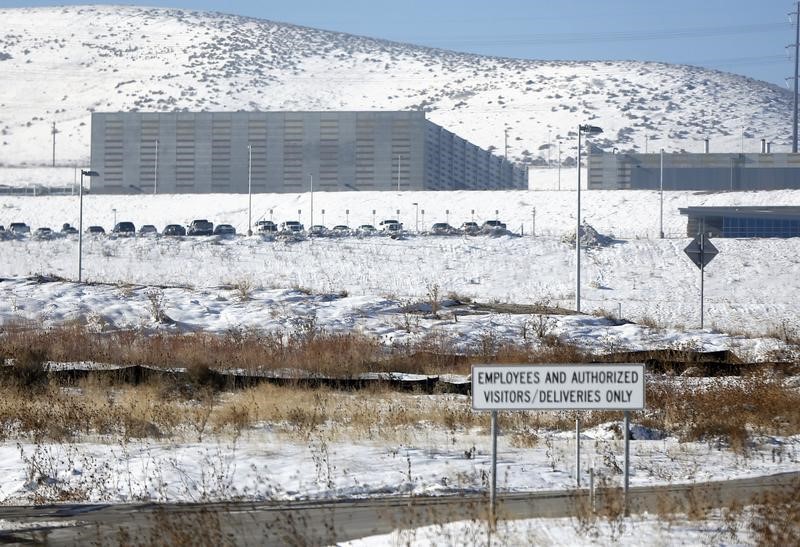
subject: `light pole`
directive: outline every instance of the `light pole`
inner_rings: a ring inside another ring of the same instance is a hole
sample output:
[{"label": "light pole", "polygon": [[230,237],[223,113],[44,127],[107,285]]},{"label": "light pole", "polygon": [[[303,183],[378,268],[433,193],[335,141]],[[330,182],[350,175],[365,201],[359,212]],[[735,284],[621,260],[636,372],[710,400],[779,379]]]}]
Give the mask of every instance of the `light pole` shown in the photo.
[{"label": "light pole", "polygon": [[310,221],[309,236],[313,236],[312,232],[313,228],[313,214],[314,210],[313,197],[313,175],[309,173],[310,191]]},{"label": "light pole", "polygon": [[557,176],[558,184],[558,190],[562,189],[561,188],[561,141],[559,141],[558,144],[558,178]]},{"label": "light pole", "polygon": [[79,238],[78,261],[78,283],[82,282],[82,240],[83,230],[82,226],[83,198],[83,180],[84,176],[89,177],[94,177],[99,176],[99,173],[95,171],[88,171],[81,169],[81,178],[79,190]]},{"label": "light pole", "polygon": [[248,232],[248,236],[252,236],[252,146],[248,143]]},{"label": "light pole", "polygon": [[660,239],[664,239],[663,220],[663,190],[664,156],[664,150],[662,147],[660,150],[660,229],[659,231],[660,235]]},{"label": "light pole", "polygon": [[417,202],[415,202],[411,204],[415,206],[415,233],[419,233],[419,207]]},{"label": "light pole", "polygon": [[401,157],[402,156],[398,155],[398,162],[397,181],[397,190],[399,193],[400,189],[400,175],[401,161]]},{"label": "light pole", "polygon": [[116,226],[117,216],[117,210],[116,208],[112,208],[113,218],[113,225]]},{"label": "light pole", "polygon": [[577,201],[576,238],[575,242],[576,260],[576,312],[581,312],[580,301],[580,239],[581,217],[580,192],[581,192],[581,155],[582,151],[581,138],[581,134],[584,133],[588,136],[602,133],[602,129],[598,127],[586,124],[578,126],[578,165],[577,188]]},{"label": "light pole", "polygon": [[154,177],[154,195],[157,194],[157,189],[158,167],[158,150],[159,142],[157,138],[155,141],[155,154]]}]

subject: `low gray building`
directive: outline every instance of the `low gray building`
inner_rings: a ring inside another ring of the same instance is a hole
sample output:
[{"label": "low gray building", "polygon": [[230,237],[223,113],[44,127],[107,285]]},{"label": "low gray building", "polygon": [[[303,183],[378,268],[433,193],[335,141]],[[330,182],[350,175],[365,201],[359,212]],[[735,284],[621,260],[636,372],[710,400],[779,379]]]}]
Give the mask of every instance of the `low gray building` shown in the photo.
[{"label": "low gray building", "polygon": [[701,206],[683,208],[679,209],[680,214],[687,216],[687,236],[693,237],[703,232],[710,237],[737,238],[759,238],[776,237],[781,238],[800,237],[800,207],[794,206]]},{"label": "low gray building", "polygon": [[[800,189],[800,154],[784,153],[664,153],[663,186],[665,190],[741,191],[750,190]],[[659,189],[661,182],[661,153],[650,154],[620,153],[611,154],[594,149],[588,156],[588,189]]]},{"label": "low gray building", "polygon": [[91,169],[101,174],[90,181],[93,193],[247,193],[250,184],[254,193],[303,192],[309,190],[312,178],[315,191],[372,190],[446,190],[527,189],[527,171],[469,142],[425,118],[424,112],[338,112],[184,112],[156,113],[138,112],[92,113]]}]

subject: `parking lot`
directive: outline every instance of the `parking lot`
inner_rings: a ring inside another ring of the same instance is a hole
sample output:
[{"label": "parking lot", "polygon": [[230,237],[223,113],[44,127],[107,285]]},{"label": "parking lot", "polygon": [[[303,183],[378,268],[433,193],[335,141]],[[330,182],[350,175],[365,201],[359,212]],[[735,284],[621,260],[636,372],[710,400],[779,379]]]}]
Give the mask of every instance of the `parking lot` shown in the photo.
[{"label": "parking lot", "polygon": [[[343,225],[328,226],[317,224],[307,227],[297,220],[289,220],[278,223],[270,220],[260,220],[246,233],[237,232],[236,227],[226,223],[215,224],[207,219],[196,219],[187,226],[179,224],[167,224],[161,231],[153,224],[143,224],[138,227],[131,221],[119,221],[109,230],[99,225],[89,225],[83,231],[85,235],[95,237],[182,237],[211,236],[226,237],[259,236],[263,239],[294,239],[299,240],[311,238],[374,237],[390,237],[394,239],[402,239],[409,236],[480,236],[517,235],[507,229],[506,224],[498,220],[490,220],[481,224],[471,221],[467,221],[456,227],[444,222],[433,223],[429,229],[417,231],[408,231],[400,221],[392,219],[383,220],[378,225],[364,224],[354,227]],[[32,227],[24,222],[13,222],[7,227],[0,225],[0,239],[23,238],[48,239],[78,236],[79,229],[67,223],[63,223],[60,229],[56,230],[48,226]]]}]

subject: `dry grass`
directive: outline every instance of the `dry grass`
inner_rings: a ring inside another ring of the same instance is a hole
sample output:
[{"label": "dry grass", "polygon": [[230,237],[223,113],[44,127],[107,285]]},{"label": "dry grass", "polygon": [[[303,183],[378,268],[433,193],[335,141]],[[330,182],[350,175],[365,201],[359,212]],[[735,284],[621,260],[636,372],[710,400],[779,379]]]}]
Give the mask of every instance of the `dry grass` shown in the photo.
[{"label": "dry grass", "polygon": [[542,348],[502,341],[493,333],[487,332],[478,345],[466,357],[455,350],[449,337],[434,332],[416,344],[389,348],[374,339],[356,334],[334,334],[318,331],[312,323],[304,328],[291,333],[233,330],[223,335],[202,333],[188,334],[143,333],[136,331],[120,331],[109,333],[94,333],[79,325],[67,325],[44,330],[17,325],[5,326],[0,337],[0,354],[18,358],[33,352],[43,360],[62,361],[91,361],[124,365],[145,365],[169,368],[182,367],[196,370],[201,376],[210,369],[243,369],[247,371],[258,371],[291,368],[326,375],[342,377],[368,372],[448,373],[468,373],[471,364],[477,362],[581,362],[587,357],[573,346],[561,344],[557,339],[548,340],[548,345]]},{"label": "dry grass", "polygon": [[800,391],[786,387],[782,379],[771,374],[769,369],[754,370],[752,375],[733,382],[721,380],[713,385],[678,386],[668,383],[647,386],[647,411],[639,422],[662,430],[678,433],[680,439],[686,441],[707,441],[728,446],[739,453],[747,452],[751,435],[792,435],[800,432]]}]

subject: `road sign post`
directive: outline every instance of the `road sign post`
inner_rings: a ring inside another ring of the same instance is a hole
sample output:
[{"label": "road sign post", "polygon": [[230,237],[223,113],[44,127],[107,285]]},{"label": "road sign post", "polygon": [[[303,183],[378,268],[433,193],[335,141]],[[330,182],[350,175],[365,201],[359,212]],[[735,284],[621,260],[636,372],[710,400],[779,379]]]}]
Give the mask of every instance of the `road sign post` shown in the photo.
[{"label": "road sign post", "polygon": [[[474,411],[491,411],[491,427],[492,443],[490,497],[490,519],[493,524],[496,518],[497,411],[506,411],[533,410],[548,411],[571,410],[621,410],[625,412],[625,470],[624,485],[627,505],[627,490],[629,482],[629,439],[630,435],[628,411],[645,409],[644,364],[622,363],[618,364],[583,364],[567,365],[553,364],[531,365],[473,365],[471,378],[472,406]],[[576,476],[580,486],[579,445],[576,449]],[[580,434],[579,423],[576,419],[576,437]]]},{"label": "road sign post", "polygon": [[685,253],[700,270],[700,328],[704,329],[704,268],[719,252],[717,248],[711,243],[702,231],[684,250]]}]

